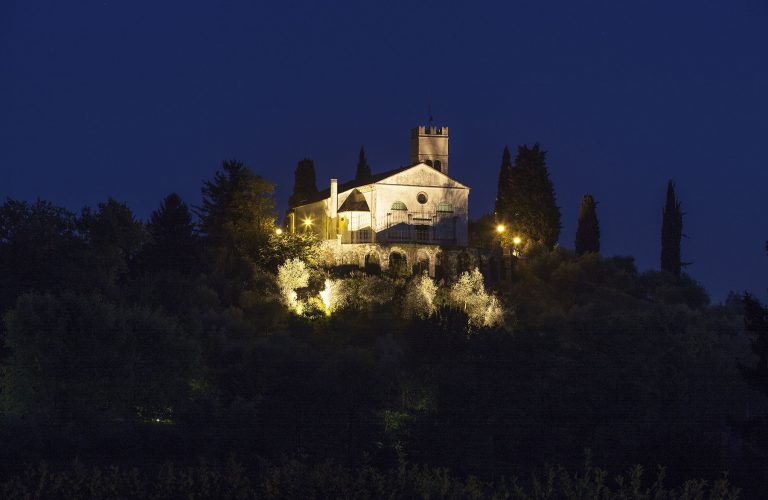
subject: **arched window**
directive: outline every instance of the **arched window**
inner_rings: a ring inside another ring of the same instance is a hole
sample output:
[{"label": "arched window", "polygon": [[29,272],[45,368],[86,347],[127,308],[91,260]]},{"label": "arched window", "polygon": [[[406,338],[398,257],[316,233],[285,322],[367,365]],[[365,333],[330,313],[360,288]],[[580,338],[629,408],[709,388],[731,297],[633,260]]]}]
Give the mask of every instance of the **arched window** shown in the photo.
[{"label": "arched window", "polygon": [[404,211],[408,209],[407,208],[406,206],[403,202],[399,201],[395,201],[391,206],[391,210],[400,210]]},{"label": "arched window", "polygon": [[453,211],[453,205],[450,203],[444,202],[440,202],[437,207],[437,212],[448,213],[452,213]]},{"label": "arched window", "polygon": [[428,159],[423,162],[432,168],[433,164],[432,160]]},{"label": "arched window", "polygon": [[442,168],[441,161],[439,160],[435,160],[434,164],[434,168],[439,171],[442,172]]}]

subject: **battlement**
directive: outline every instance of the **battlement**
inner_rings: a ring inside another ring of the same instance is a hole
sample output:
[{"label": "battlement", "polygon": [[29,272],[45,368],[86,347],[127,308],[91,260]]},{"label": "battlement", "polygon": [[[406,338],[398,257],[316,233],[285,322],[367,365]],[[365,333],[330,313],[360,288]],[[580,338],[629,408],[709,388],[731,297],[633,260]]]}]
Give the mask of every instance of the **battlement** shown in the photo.
[{"label": "battlement", "polygon": [[411,137],[415,138],[419,136],[448,136],[448,127],[438,126],[419,126],[411,130]]}]

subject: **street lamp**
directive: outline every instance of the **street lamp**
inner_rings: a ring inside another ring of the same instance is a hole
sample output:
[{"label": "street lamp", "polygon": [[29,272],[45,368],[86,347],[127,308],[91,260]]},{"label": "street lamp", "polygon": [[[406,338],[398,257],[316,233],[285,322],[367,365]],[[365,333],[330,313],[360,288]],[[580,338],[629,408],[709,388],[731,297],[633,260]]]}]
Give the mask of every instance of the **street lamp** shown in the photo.
[{"label": "street lamp", "polygon": [[276,228],[275,232],[278,236],[282,234],[283,232],[284,231],[280,228]]},{"label": "street lamp", "polygon": [[504,225],[499,224],[496,228],[496,231],[500,234],[504,233],[506,229]]},{"label": "street lamp", "polygon": [[521,256],[520,255],[520,251],[519,246],[522,242],[522,238],[519,236],[514,236],[512,240],[513,244],[513,254],[517,257]]},{"label": "street lamp", "polygon": [[305,225],[305,230],[309,228],[313,223],[311,219],[311,218],[308,217],[303,220],[304,227]]}]

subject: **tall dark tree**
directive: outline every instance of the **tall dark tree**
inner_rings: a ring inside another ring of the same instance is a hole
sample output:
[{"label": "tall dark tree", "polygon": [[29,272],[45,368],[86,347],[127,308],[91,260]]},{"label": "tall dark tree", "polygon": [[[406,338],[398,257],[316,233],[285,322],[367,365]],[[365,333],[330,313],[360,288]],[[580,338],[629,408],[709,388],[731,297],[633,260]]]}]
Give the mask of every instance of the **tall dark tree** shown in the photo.
[{"label": "tall dark tree", "polygon": [[366,180],[372,177],[371,169],[367,161],[364,149],[362,145],[359,154],[359,158],[356,170],[355,180]]},{"label": "tall dark tree", "polygon": [[270,239],[274,232],[276,216],[273,194],[274,186],[263,178],[253,173],[240,162],[233,160],[224,162],[221,171],[216,172],[214,179],[205,182],[202,189],[203,203],[196,211],[201,220],[200,227],[206,248],[211,252],[215,269],[227,275],[250,279],[253,272],[253,266],[259,264],[258,257],[264,248],[269,246]]},{"label": "tall dark tree", "polygon": [[289,206],[292,207],[299,205],[303,201],[318,193],[316,184],[316,175],[313,160],[306,158],[298,162],[295,172],[294,190],[292,194],[289,198]]},{"label": "tall dark tree", "polygon": [[525,145],[520,146],[508,179],[500,189],[503,202],[499,205],[500,211],[497,215],[508,224],[508,236],[521,236],[526,244],[535,243],[552,249],[557,242],[561,228],[561,217],[560,210],[556,203],[555,192],[546,167],[546,153],[537,143],[532,148]]},{"label": "tall dark tree", "polygon": [[495,212],[498,222],[507,222],[503,220],[510,209],[511,199],[511,192],[512,166],[511,155],[508,146],[505,146],[502,157],[502,160],[498,179],[497,194],[495,205]]},{"label": "tall dark tree", "polygon": [[142,252],[143,263],[147,270],[155,271],[172,270],[187,274],[192,272],[198,257],[199,250],[198,239],[192,219],[192,215],[188,207],[176,193],[172,193],[165,198],[159,208],[152,213],[147,227],[150,237],[150,241],[144,248]]},{"label": "tall dark tree", "polygon": [[671,179],[668,183],[665,206],[663,212],[663,216],[661,238],[661,270],[671,273],[676,276],[680,276],[682,268],[681,256],[682,222],[683,214],[680,209],[681,205],[675,194],[675,186]]},{"label": "tall dark tree", "polygon": [[102,286],[109,286],[115,284],[130,271],[137,262],[137,258],[142,247],[148,239],[143,223],[137,220],[129,207],[125,204],[110,198],[105,202],[98,204],[96,210],[88,208],[83,209],[78,224],[90,247],[98,278]]},{"label": "tall dark tree", "polygon": [[589,252],[599,253],[600,249],[600,235],[599,224],[596,212],[596,203],[592,195],[586,193],[582,198],[581,203],[575,241],[575,250],[577,255],[582,255]]}]

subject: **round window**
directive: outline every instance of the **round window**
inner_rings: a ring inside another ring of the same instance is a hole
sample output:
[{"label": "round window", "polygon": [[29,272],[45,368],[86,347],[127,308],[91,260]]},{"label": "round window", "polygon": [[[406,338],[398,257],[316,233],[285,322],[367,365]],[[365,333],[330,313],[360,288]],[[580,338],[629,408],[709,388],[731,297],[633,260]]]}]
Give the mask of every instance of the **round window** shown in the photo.
[{"label": "round window", "polygon": [[420,192],[417,196],[417,201],[421,204],[425,204],[428,200],[428,198],[426,194],[422,192]]}]

